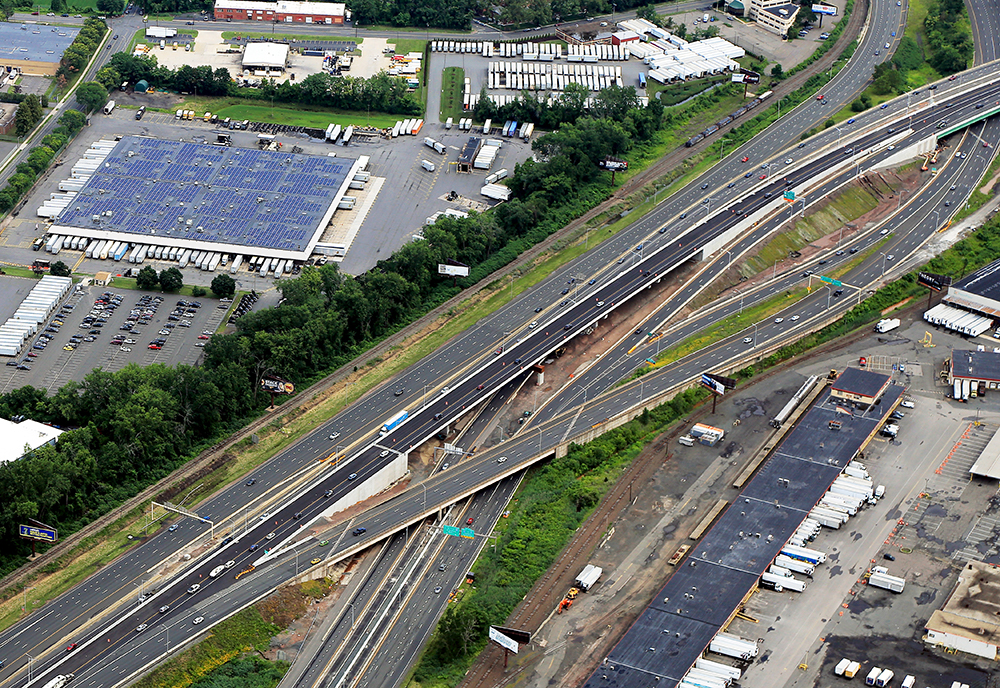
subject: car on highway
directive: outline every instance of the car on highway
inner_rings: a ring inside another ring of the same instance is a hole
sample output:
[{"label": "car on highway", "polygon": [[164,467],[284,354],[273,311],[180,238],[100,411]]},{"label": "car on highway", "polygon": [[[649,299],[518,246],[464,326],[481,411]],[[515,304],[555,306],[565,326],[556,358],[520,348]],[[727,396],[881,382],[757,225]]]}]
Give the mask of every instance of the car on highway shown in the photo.
[{"label": "car on highway", "polygon": [[735,186],[735,182],[732,182],[727,185],[727,188],[732,188]]},{"label": "car on highway", "polygon": [[538,323],[537,321],[532,321],[528,326],[529,329],[533,329],[537,327]]},{"label": "car on highway", "polygon": [[883,236],[887,235],[889,233],[889,229],[887,228],[885,228],[880,231],[880,235]]},{"label": "car on highway", "polygon": [[793,159],[791,158],[787,158],[783,161],[785,165],[789,165],[793,163]]},{"label": "car on highway", "polygon": [[956,80],[957,76],[958,75],[951,75],[948,80],[951,81],[952,81]]},{"label": "car on highway", "polygon": [[159,613],[163,614],[170,610],[170,606],[168,605],[164,605],[159,608]]},{"label": "car on highway", "polygon": [[135,630],[137,633],[141,633],[147,629],[148,628],[148,624],[144,623],[137,626]]},{"label": "car on highway", "polygon": [[356,473],[352,473],[348,476],[348,480],[351,481],[356,479],[357,478],[357,474]]},{"label": "car on highway", "polygon": [[173,524],[168,528],[168,532],[173,532],[177,530],[178,526],[177,524]]},{"label": "car on highway", "polygon": [[800,316],[798,315],[794,315],[790,317],[790,321],[794,322],[799,320],[800,318]]},{"label": "car on highway", "polygon": [[887,103],[882,103],[884,104],[880,105],[880,109],[885,109],[887,108],[889,104]]},{"label": "car on highway", "polygon": [[702,183],[701,189],[704,190],[708,188],[708,183],[704,183],[703,185]]},{"label": "car on highway", "polygon": [[194,594],[200,589],[201,585],[199,584],[194,584],[187,589],[187,594]]},{"label": "car on highway", "polygon": [[436,594],[440,594],[442,590],[442,588],[441,586],[437,586],[436,588],[435,586],[434,593]]},{"label": "car on highway", "polygon": [[257,550],[259,548],[259,544],[254,544],[249,547],[247,551],[249,552],[253,552]]},{"label": "car on highway", "polygon": [[753,338],[751,337],[746,337],[743,339],[743,343],[748,344],[752,344],[753,342]]},{"label": "car on highway", "polygon": [[497,463],[502,463],[506,462],[507,458],[506,456],[502,456],[497,459]]},{"label": "car on highway", "polygon": [[887,41],[884,46],[885,49],[889,49],[890,47],[890,45]]},{"label": "car on highway", "polygon": [[329,438],[330,440],[334,440],[338,438],[340,436],[340,432],[335,432],[331,434],[330,433]]},{"label": "car on highway", "polygon": [[366,528],[362,527],[359,527],[354,529],[355,530],[351,532],[353,536],[358,536],[366,532]]},{"label": "car on highway", "polygon": [[231,568],[236,565],[234,560],[228,560],[223,566],[227,569]]},{"label": "car on highway", "polygon": [[269,540],[274,539],[275,535],[277,535],[273,532],[269,532],[265,539]]},{"label": "car on highway", "polygon": [[767,177],[767,175],[765,174],[761,174],[759,178],[761,180],[765,180]]},{"label": "car on highway", "polygon": [[852,254],[852,255],[857,253],[859,249],[855,247],[851,247],[853,248],[849,249],[849,253]]},{"label": "car on highway", "polygon": [[66,652],[71,652],[74,650],[78,647],[78,643],[72,643],[66,647]]},{"label": "car on highway", "polygon": [[447,462],[442,465],[440,470],[443,471],[448,470],[446,469],[450,468],[450,463],[447,463]]},{"label": "car on highway", "polygon": [[399,388],[394,391],[394,396],[399,397],[397,396],[401,396],[405,392],[403,388]]},{"label": "car on highway", "polygon": [[749,161],[749,157],[748,156],[744,156],[741,160],[742,163],[745,163]]},{"label": "car on highway", "polygon": [[679,219],[683,220],[684,219],[687,217],[687,213],[685,212],[679,216]]},{"label": "car on highway", "polygon": [[822,94],[820,94],[816,96],[816,100],[818,101],[822,101],[825,100],[825,96]]},{"label": "car on highway", "polygon": [[784,319],[781,317],[779,317],[774,320],[775,324],[779,324],[783,322]]},{"label": "car on highway", "polygon": [[251,478],[246,482],[246,486],[252,486],[256,483],[256,479],[255,478]]},{"label": "car on highway", "polygon": [[472,525],[474,521],[474,519],[473,517],[469,517],[466,522],[467,525]]},{"label": "car on highway", "polygon": [[324,497],[327,498],[331,497],[333,494],[333,490],[328,490],[324,493]]},{"label": "car on highway", "polygon": [[564,288],[563,290],[562,288],[561,294],[564,295],[568,294],[569,290],[569,288]]},{"label": "car on highway", "polygon": [[204,620],[204,617],[200,616],[196,617],[193,621],[193,625],[197,625],[201,624]]}]

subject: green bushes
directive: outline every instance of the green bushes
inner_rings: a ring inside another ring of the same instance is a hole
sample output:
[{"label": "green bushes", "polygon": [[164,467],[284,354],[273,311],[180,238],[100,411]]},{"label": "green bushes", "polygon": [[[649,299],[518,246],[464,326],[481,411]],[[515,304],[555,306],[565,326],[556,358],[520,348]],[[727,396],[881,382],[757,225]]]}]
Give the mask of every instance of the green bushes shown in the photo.
[{"label": "green bushes", "polygon": [[944,75],[952,74],[966,69],[973,56],[974,49],[968,17],[962,0],[939,0],[930,7],[924,22],[925,33],[932,51],[929,63],[940,73]]},{"label": "green bushes", "polygon": [[85,122],[85,118],[78,111],[68,110],[59,119],[60,126],[42,139],[40,144],[32,149],[25,162],[18,165],[7,184],[0,192],[0,212],[7,212],[13,208],[30,188],[41,173],[46,170],[54,157],[66,144],[70,137],[76,134]]},{"label": "green bushes", "polygon": [[96,51],[107,31],[107,27],[103,20],[95,18],[87,18],[84,22],[83,28],[63,54],[56,75],[71,79],[80,74]]}]

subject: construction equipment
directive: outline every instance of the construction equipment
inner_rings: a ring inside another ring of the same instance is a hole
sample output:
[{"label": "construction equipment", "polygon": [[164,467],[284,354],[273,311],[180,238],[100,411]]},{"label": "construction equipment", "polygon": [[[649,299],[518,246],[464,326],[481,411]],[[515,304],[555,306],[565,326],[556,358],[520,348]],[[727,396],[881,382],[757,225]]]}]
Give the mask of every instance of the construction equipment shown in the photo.
[{"label": "construction equipment", "polygon": [[565,610],[567,610],[572,607],[574,601],[565,597],[560,603],[556,614],[561,614]]}]

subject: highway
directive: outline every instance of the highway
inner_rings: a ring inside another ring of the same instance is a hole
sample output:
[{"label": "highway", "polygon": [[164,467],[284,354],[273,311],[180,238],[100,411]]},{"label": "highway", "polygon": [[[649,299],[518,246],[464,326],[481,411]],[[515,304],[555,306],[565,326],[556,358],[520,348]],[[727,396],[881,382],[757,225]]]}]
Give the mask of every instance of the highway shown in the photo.
[{"label": "highway", "polygon": [[[333,490],[332,499],[339,499],[351,486],[343,468],[273,515],[247,521],[251,528],[245,536],[191,565],[170,588],[128,615],[111,633],[103,634],[107,647],[86,645],[65,658],[71,671],[78,666],[82,678],[118,646],[130,648],[128,656],[138,664],[143,655],[134,648],[145,647],[146,660],[150,660],[147,634],[178,624],[185,626],[204,598],[231,586],[238,593],[221,595],[211,609],[215,620],[236,601],[245,601],[264,594],[274,585],[276,569],[285,577],[294,567],[289,553],[265,565],[236,582],[234,575],[260,556],[246,550],[255,544],[266,550],[287,540],[324,507],[326,490]],[[338,557],[371,544],[463,494],[471,494],[520,469],[547,448],[614,414],[627,403],[641,400],[701,372],[713,357],[728,361],[747,352],[737,336],[644,377],[639,382],[626,385],[507,442],[501,449],[509,461],[497,463],[497,450],[470,458],[347,524],[331,541],[328,556]],[[578,302],[545,312],[537,328],[521,330],[521,341],[495,355],[485,354],[479,370],[445,392],[428,392],[424,410],[415,409],[410,419],[381,443],[405,451],[454,417],[515,376],[618,303],[643,288],[692,253],[694,245],[742,220],[738,213],[720,212],[696,228],[702,238],[687,246],[662,243],[640,258],[628,251],[619,272],[591,285],[576,286]],[[150,549],[175,550],[205,526],[187,521],[175,533],[157,537],[143,547],[146,562],[157,561]],[[270,479],[258,470],[256,484],[234,489],[219,499],[232,502],[229,513],[238,514],[246,501],[264,492]],[[990,85],[977,94],[958,97],[953,108],[935,105],[954,119],[973,112],[982,98],[1000,96],[1000,87]],[[361,481],[374,473],[385,462],[378,444],[360,453],[349,465]],[[824,167],[841,162],[846,154],[838,147],[791,171],[807,179]],[[737,206],[748,215],[773,201],[764,196],[768,189],[781,190],[785,185],[782,177],[774,177],[766,187]],[[812,295],[797,306],[806,321],[826,315],[827,294]],[[878,261],[872,259],[843,279],[849,284],[866,285],[880,276]],[[313,460],[323,445],[326,429],[294,449],[301,463]],[[234,565],[192,596],[183,592],[189,585],[206,580],[207,572],[231,560]],[[894,233],[906,238],[921,221],[935,227],[913,208]],[[753,346],[763,347],[788,335],[782,328],[760,330]],[[858,139],[845,142],[850,147],[868,146],[889,135],[881,128]],[[915,126],[914,140],[929,134],[938,116],[933,110]],[[316,543],[299,548],[298,560],[306,561],[320,550]],[[364,535],[352,538],[350,531],[361,524],[368,529]],[[135,633],[139,623],[149,623],[148,631]],[[51,613],[63,605],[51,604],[43,611]],[[4,672],[23,668],[12,661]],[[156,611],[163,603],[171,608],[162,614]],[[392,394],[396,384],[381,393]],[[22,635],[30,643],[31,632]]]},{"label": "highway", "polygon": [[[638,261],[628,250],[638,245],[635,239],[645,238],[658,219],[675,218],[679,208],[691,207],[702,194],[698,189],[699,180],[682,192],[684,200],[663,202],[651,219],[646,219],[607,242],[577,263],[568,267],[458,338],[439,353],[426,359],[388,386],[374,392],[303,442],[284,452],[254,474],[259,478],[254,486],[239,485],[199,508],[199,513],[213,519],[242,515],[246,504],[257,504],[286,476],[331,452],[338,442],[356,448],[372,437],[373,427],[399,407],[415,408],[424,400],[423,382],[432,380],[437,384],[460,371],[487,365],[494,372],[498,364],[526,365],[543,347],[516,345],[497,358],[487,352],[502,343],[504,332],[522,331],[533,317],[540,320],[539,333],[547,325],[576,324],[581,330],[588,318],[597,317],[599,299],[612,299],[630,291],[645,278],[662,277],[658,273],[647,276],[638,274]],[[60,640],[51,636],[53,628],[66,629],[67,642],[74,641],[73,630],[117,599],[128,597],[133,589],[132,581],[153,562],[170,555],[204,531],[204,525],[184,521],[176,532],[155,537],[101,572],[0,637],[0,645],[8,662],[0,677],[6,678],[25,667],[25,651],[35,657]],[[619,285],[611,279],[592,285],[572,285],[573,298],[584,300],[566,312],[573,323],[549,305],[563,298],[560,294],[569,273],[597,274],[603,262],[617,269],[617,260],[605,260],[609,255],[627,258],[629,269]],[[261,538],[267,531],[258,520],[258,528],[240,542],[244,554],[237,554],[234,547],[197,563],[200,570],[213,563],[226,561],[232,555],[235,567],[243,566],[250,557],[245,550],[251,543],[266,544]],[[432,493],[428,484],[428,499],[441,499],[463,479],[470,484],[477,476],[466,474],[466,466],[460,465],[449,471],[445,478],[437,477],[438,484],[451,481],[449,488]],[[432,388],[427,389],[426,401],[439,404],[443,401],[459,404],[480,398],[469,389],[450,391],[446,399]],[[526,437],[545,446],[556,444],[568,426],[564,417],[561,426],[545,426]],[[403,426],[408,435],[394,433],[388,445],[403,447],[407,436],[415,437],[430,430],[434,424],[425,415],[421,425],[413,421]],[[723,180],[741,177],[733,171],[742,169],[735,154],[726,164],[713,168],[712,174],[720,175],[714,187],[719,188]],[[289,509],[284,509],[275,526],[276,540],[297,529]],[[666,264],[681,257],[663,249],[654,260],[644,246],[645,269]],[[373,473],[377,465],[367,451],[351,468],[362,478]],[[337,497],[347,492],[346,471],[341,471],[324,487],[335,490]],[[506,365],[497,373],[484,371],[477,384],[498,384],[505,374]],[[322,498],[315,495],[302,502],[295,502],[308,514],[320,509]],[[757,136],[751,146],[768,146],[775,153],[779,148],[772,136]],[[270,583],[271,577],[263,568],[240,582]],[[152,615],[147,618],[177,623],[181,610],[176,614]],[[687,228],[673,228],[656,241],[672,240]],[[559,342],[564,332],[553,329],[553,333],[546,338],[546,345]],[[480,481],[491,473],[476,460]],[[646,376],[643,383],[652,394],[654,376]],[[196,595],[180,598],[192,602],[206,597],[201,591]],[[326,439],[334,430],[344,434],[335,442]],[[585,413],[570,426],[584,427]],[[899,114],[899,103],[882,114]],[[830,100],[836,100],[832,87],[824,91]],[[267,570],[288,569],[288,564],[284,562]],[[352,545],[350,537],[341,537],[341,544]],[[533,355],[511,355],[524,349]],[[786,119],[781,119],[777,129],[785,129]],[[540,315],[531,314],[535,307],[544,309]],[[392,395],[396,389],[404,389],[399,398]],[[743,209],[749,209],[755,203],[752,199]],[[86,657],[82,651],[72,659]],[[519,357],[523,359],[521,364],[512,363]],[[44,667],[36,662],[36,671]],[[124,29],[115,28],[126,36]]]}]

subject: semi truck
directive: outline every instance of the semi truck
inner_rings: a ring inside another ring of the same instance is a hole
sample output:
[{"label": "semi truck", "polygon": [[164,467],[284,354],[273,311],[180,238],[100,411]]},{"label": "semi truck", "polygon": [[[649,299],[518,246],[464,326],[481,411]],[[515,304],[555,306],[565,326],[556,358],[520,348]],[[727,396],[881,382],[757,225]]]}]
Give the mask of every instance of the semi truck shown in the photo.
[{"label": "semi truck", "polygon": [[896,318],[890,319],[882,319],[876,324],[874,330],[878,333],[886,333],[899,327],[901,323],[900,319]]},{"label": "semi truck", "polygon": [[381,427],[380,436],[386,435],[397,427],[408,418],[408,410],[403,409],[388,419]]},{"label": "semi truck", "polygon": [[73,673],[62,675],[58,675],[43,686],[43,688],[62,688],[71,681],[74,677]]},{"label": "semi truck", "polygon": [[105,105],[103,109],[104,115],[108,115],[114,110],[116,106],[116,102],[113,100],[109,100]]},{"label": "semi truck", "polygon": [[875,567],[869,578],[869,585],[889,590],[895,593],[901,593],[905,586],[905,579],[887,574],[887,572],[879,571],[882,567]]}]

